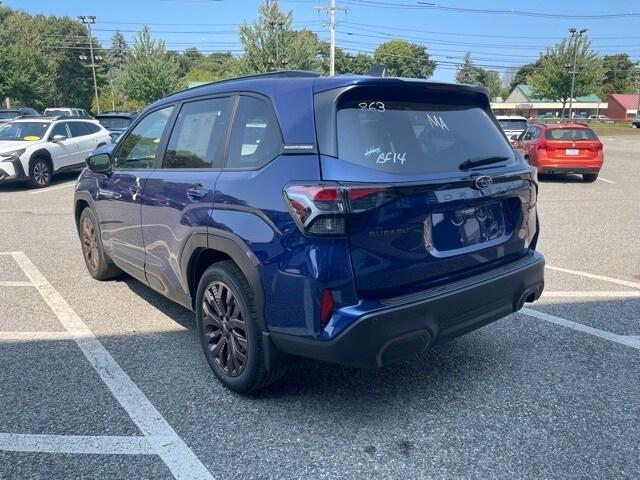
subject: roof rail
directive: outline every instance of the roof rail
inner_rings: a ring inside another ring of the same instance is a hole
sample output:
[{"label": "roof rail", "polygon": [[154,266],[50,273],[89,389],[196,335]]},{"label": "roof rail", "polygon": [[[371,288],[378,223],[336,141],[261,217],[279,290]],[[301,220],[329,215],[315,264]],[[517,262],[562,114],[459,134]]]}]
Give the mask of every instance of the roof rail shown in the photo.
[{"label": "roof rail", "polygon": [[313,78],[322,76],[318,72],[303,70],[283,70],[281,71],[277,71],[245,75],[211,82],[178,91],[174,93],[179,93],[212,85],[216,85],[228,82],[251,79],[270,78]]}]

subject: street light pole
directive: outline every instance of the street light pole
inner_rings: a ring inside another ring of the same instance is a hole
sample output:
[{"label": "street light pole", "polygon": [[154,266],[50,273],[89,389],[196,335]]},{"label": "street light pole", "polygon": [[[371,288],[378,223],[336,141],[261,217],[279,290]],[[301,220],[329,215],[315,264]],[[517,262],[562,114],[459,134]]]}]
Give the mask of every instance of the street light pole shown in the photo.
[{"label": "street light pole", "polygon": [[81,15],[77,17],[83,24],[87,26],[89,40],[90,52],[90,56],[93,79],[95,96],[97,113],[100,114],[100,107],[98,91],[94,55],[92,41],[91,25],[95,23],[96,17],[92,15],[87,16]]},{"label": "street light pole", "polygon": [[577,66],[576,64],[577,60],[577,51],[579,40],[588,29],[581,29],[578,33],[575,28],[570,28],[569,31],[571,34],[571,39],[575,38],[574,44],[573,59],[573,65],[572,78],[570,98],[569,113],[569,120],[572,120],[573,100],[575,87],[575,83]]}]

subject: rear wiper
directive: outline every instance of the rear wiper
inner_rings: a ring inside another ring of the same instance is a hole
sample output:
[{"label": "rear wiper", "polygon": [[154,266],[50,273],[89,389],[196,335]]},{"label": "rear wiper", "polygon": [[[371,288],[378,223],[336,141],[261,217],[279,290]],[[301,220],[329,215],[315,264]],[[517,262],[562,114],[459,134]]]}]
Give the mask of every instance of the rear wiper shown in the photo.
[{"label": "rear wiper", "polygon": [[476,167],[500,162],[504,161],[509,160],[510,157],[504,156],[487,156],[489,157],[471,158],[466,160],[459,165],[459,170],[467,170]]}]

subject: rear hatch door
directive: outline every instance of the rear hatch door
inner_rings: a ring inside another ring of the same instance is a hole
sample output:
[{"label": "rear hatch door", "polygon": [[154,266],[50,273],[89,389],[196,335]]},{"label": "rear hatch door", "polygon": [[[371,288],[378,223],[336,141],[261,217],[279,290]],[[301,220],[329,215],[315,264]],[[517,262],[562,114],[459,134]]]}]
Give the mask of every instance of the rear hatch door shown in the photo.
[{"label": "rear hatch door", "polygon": [[[421,82],[414,85],[407,83],[394,86],[360,86],[346,90],[333,102],[335,111],[333,121],[317,118],[317,124],[335,128],[337,138],[334,145],[320,141],[323,180],[338,182],[344,186],[348,202],[347,234],[357,291],[363,298],[384,298],[410,293],[485,270],[526,254],[527,244],[535,231],[535,186],[530,168],[511,147],[491,113],[487,97],[483,92],[459,87],[440,87]],[[327,98],[320,98],[317,102],[321,117]],[[477,160],[489,163],[473,166]],[[328,138],[319,130],[319,138]]]},{"label": "rear hatch door", "polygon": [[595,159],[602,148],[602,144],[593,130],[585,127],[561,127],[557,128],[547,128],[545,131],[545,140],[547,155],[552,158],[562,161],[562,164],[580,164],[586,161],[591,161]]}]

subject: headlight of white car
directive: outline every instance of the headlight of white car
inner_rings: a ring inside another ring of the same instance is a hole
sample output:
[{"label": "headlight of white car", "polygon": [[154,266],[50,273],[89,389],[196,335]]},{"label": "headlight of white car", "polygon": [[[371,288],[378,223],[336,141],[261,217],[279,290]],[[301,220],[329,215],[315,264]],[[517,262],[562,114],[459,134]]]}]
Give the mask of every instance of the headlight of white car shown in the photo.
[{"label": "headlight of white car", "polygon": [[4,152],[0,152],[0,161],[6,161],[10,160],[14,158],[17,158],[25,152],[27,150],[24,148],[20,149],[17,149],[12,151]]}]

